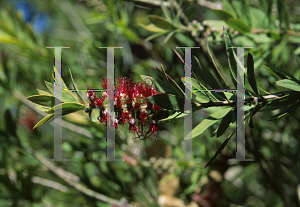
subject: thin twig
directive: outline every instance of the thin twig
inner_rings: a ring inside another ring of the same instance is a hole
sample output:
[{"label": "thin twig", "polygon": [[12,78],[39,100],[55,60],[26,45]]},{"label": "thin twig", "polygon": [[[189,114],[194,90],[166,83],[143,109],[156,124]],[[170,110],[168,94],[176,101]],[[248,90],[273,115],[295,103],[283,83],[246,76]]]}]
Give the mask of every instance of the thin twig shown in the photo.
[{"label": "thin twig", "polygon": [[[27,150],[28,154],[29,153],[42,163],[47,169],[51,171],[57,176],[82,193],[89,196],[102,201],[120,206],[120,202],[119,201],[98,193],[89,189],[82,184],[79,183],[79,177],[63,169],[56,166],[51,162],[47,160],[41,155],[37,152],[30,149]],[[78,178],[74,180],[74,176]]]},{"label": "thin twig", "polygon": [[[251,97],[244,100],[244,104],[256,104],[267,101],[267,100],[274,99],[278,99],[288,94],[294,93],[298,93],[300,92],[290,91],[284,91],[286,92],[282,92],[274,94],[264,96],[260,97]],[[211,107],[226,106],[231,106],[236,105],[236,100],[232,100],[228,101],[212,102],[204,103],[200,103],[194,102],[196,105],[199,104],[198,107],[205,108]]]}]

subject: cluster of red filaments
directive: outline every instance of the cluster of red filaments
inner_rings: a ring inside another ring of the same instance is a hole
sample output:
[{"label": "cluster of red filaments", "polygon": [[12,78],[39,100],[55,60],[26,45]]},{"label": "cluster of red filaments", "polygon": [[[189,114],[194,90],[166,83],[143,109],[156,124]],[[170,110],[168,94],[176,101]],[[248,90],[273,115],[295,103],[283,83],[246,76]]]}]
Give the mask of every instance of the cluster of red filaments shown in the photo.
[{"label": "cluster of red filaments", "polygon": [[[153,83],[150,85],[145,82],[131,82],[131,78],[122,77],[118,79],[115,88],[114,100],[114,104],[115,118],[113,124],[115,128],[118,128],[118,125],[122,125],[122,129],[127,122],[129,125],[129,131],[135,134],[135,138],[139,138],[140,140],[144,140],[152,135],[154,135],[157,139],[158,133],[158,120],[152,120],[151,115],[157,111],[161,111],[161,107],[150,103],[146,98],[160,93],[153,88]],[[95,107],[100,109],[100,115],[97,119],[102,123],[106,122],[108,114],[106,108],[107,104],[106,101],[107,93],[106,91],[102,93],[102,98],[98,98],[93,91],[89,90],[88,95],[90,103],[90,107]],[[107,89],[107,79],[105,78],[102,82],[103,89]]]}]

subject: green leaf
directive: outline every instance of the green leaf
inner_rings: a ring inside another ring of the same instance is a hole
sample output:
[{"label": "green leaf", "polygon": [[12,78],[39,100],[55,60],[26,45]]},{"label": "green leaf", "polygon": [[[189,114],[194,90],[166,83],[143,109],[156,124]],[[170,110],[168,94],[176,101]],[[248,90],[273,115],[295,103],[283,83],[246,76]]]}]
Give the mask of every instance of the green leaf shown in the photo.
[{"label": "green leaf", "polygon": [[184,98],[179,97],[174,95],[163,94],[159,94],[147,98],[151,103],[159,106],[165,109],[171,110],[182,111],[184,110]]},{"label": "green leaf", "polygon": [[37,89],[38,93],[41,95],[46,95],[51,96],[53,95],[45,91]]},{"label": "green leaf", "polygon": [[236,131],[236,129],[222,144],[215,154],[209,161],[206,165],[205,168],[212,162],[214,161],[216,157],[220,154],[227,144],[232,136]]},{"label": "green leaf", "polygon": [[45,95],[36,95],[28,97],[27,98],[28,100],[36,104],[49,107],[53,107],[55,104],[55,98],[53,96]]},{"label": "green leaf", "polygon": [[231,121],[232,123],[232,118],[234,111],[233,109],[227,113],[222,119],[220,123],[219,129],[218,127],[216,134],[216,137],[220,137],[226,130],[230,125]]},{"label": "green leaf", "polygon": [[222,0],[223,6],[225,10],[235,18],[236,18],[236,13],[231,4],[226,0]]},{"label": "green leaf", "polygon": [[52,95],[54,95],[54,84],[50,83],[51,82],[44,81],[46,86]]},{"label": "green leaf", "polygon": [[145,25],[140,23],[139,26],[140,26],[147,30],[151,32],[160,33],[166,33],[167,31],[167,30],[159,28],[160,27],[157,27],[153,24]]},{"label": "green leaf", "polygon": [[199,68],[197,68],[193,70],[198,79],[199,79],[200,76],[204,82],[208,84],[211,88],[212,89],[221,89],[221,87],[216,79],[210,72],[206,67],[201,65],[197,57],[193,56],[196,61]]},{"label": "green leaf", "polygon": [[226,23],[229,18],[234,18],[234,16],[232,14],[225,10],[221,9],[222,10],[213,10],[222,21],[223,19]]},{"label": "green leaf", "polygon": [[168,84],[162,81],[149,76],[141,75],[140,76],[147,84],[152,85],[153,82],[154,87],[159,91],[163,93],[174,94],[176,94],[176,91]]},{"label": "green leaf", "polygon": [[[199,77],[201,77],[203,81],[209,85],[212,89],[220,89],[222,88],[219,84],[217,80],[215,78],[206,67],[202,66],[199,61],[195,56],[193,56],[197,63],[199,67],[199,69],[193,70],[196,78],[199,80]],[[216,97],[220,100],[226,100],[226,95],[225,97],[224,93],[214,93],[214,97]]]},{"label": "green leaf", "polygon": [[45,117],[36,124],[33,129],[34,129],[39,126],[40,126],[48,121],[52,120],[54,118],[54,114],[51,114]]},{"label": "green leaf", "polygon": [[282,79],[290,79],[296,81],[298,80],[294,77],[294,76],[287,72],[281,69],[274,67],[269,67],[265,65],[263,66],[267,69],[273,74],[278,77]]},{"label": "green leaf", "polygon": [[256,82],[254,71],[254,64],[253,57],[251,53],[248,53],[247,62],[247,76],[249,83],[251,87],[254,91],[257,96],[259,94]]},{"label": "green leaf", "polygon": [[149,20],[156,26],[163,29],[167,30],[171,30],[175,28],[174,27],[172,23],[166,19],[159,16],[153,15],[148,15]]},{"label": "green leaf", "polygon": [[195,46],[195,42],[190,38],[186,35],[185,35],[182,33],[177,33],[174,35],[175,37],[181,44],[189,46]]},{"label": "green leaf", "polygon": [[[184,111],[184,101],[185,99],[178,96],[167,94],[159,94],[152,96],[146,98],[151,102],[151,103],[159,106],[165,109],[179,111]],[[195,103],[192,102],[192,107],[198,107],[199,105]]]},{"label": "green leaf", "polygon": [[179,30],[174,30],[170,32],[167,36],[164,41],[164,43],[165,45],[168,41],[175,33],[181,31]]},{"label": "green leaf", "polygon": [[300,91],[300,84],[297,82],[293,80],[285,79],[277,81],[276,80],[276,84],[283,87],[294,90],[295,91]]},{"label": "green leaf", "polygon": [[[62,101],[60,102],[77,102],[77,100],[68,92],[63,92],[62,90]],[[45,81],[46,86],[51,93],[53,96],[54,94],[54,84],[53,84],[49,82]]]},{"label": "green leaf", "polygon": [[[221,119],[227,115],[232,109],[230,106],[229,108],[225,108],[218,111],[212,114],[208,117],[205,119],[193,129],[190,133],[192,133],[192,138],[194,138],[201,134],[211,126],[216,123]],[[187,135],[187,137],[191,137],[189,136]]]},{"label": "green leaf", "polygon": [[209,55],[215,67],[215,68],[219,75],[222,79],[224,83],[226,88],[228,89],[230,88],[226,81],[220,72],[218,68],[216,63],[215,62],[213,58],[212,53],[209,46],[207,39],[207,36],[206,38],[206,45],[208,52]]},{"label": "green leaf", "polygon": [[36,108],[37,109],[43,112],[47,112],[51,107],[41,106],[42,105],[37,105]]},{"label": "green leaf", "polygon": [[241,17],[245,17],[244,18],[247,22],[250,26],[252,22],[251,23],[252,18],[251,20],[250,6],[251,5],[247,4],[246,0],[241,0],[241,9],[244,15]]},{"label": "green leaf", "polygon": [[[56,76],[57,79],[60,79],[62,84],[62,88],[60,89],[62,89],[62,102],[78,102],[72,95],[70,92],[66,91],[63,90],[64,89],[68,89],[68,88],[58,72],[57,71],[56,69],[55,72],[55,76],[54,78],[54,74],[52,74],[54,81]],[[58,85],[58,81],[56,81],[55,84],[57,84],[58,87],[61,87],[59,84]],[[71,77],[72,79],[72,76]],[[73,79],[72,80],[73,82]]]},{"label": "green leaf", "polygon": [[237,78],[236,80],[237,74],[237,67],[233,53],[234,53],[233,48],[230,48],[232,45],[228,34],[224,27],[223,29],[224,33],[224,38],[226,47],[226,51],[227,53],[229,66],[231,74],[231,78],[234,86],[238,85],[237,84]]},{"label": "green leaf", "polygon": [[300,103],[298,102],[295,103],[291,105],[286,109],[282,111],[276,115],[272,116],[268,121],[274,120],[277,119],[282,118],[288,115],[297,109],[300,105]]},{"label": "green leaf", "polygon": [[[58,80],[59,79],[60,79],[62,84],[62,89],[68,89],[68,88],[63,80],[57,70],[55,70],[55,76],[54,78],[54,74],[52,72],[52,76],[55,82],[55,78],[56,76]],[[56,82],[59,87],[61,86],[57,83],[59,82]]]},{"label": "green leaf", "polygon": [[72,74],[70,68],[69,69],[69,70],[72,82],[75,92],[80,100],[81,100],[82,103],[86,103],[87,102],[83,99],[78,90],[73,79]]},{"label": "green leaf", "polygon": [[73,96],[70,92],[66,91],[62,91],[62,102],[68,103],[69,102],[77,102],[78,104],[78,102]]},{"label": "green leaf", "polygon": [[268,102],[264,102],[262,103],[261,103],[257,105],[252,109],[254,110],[251,110],[248,121],[248,124],[250,128],[254,128],[253,120],[253,116],[264,107],[267,103]]},{"label": "green leaf", "polygon": [[176,113],[168,111],[169,116],[165,118],[159,120],[160,122],[164,121],[168,121],[172,120],[176,118],[179,118],[184,117],[185,114],[182,112],[174,112]]},{"label": "green leaf", "polygon": [[244,20],[235,18],[231,18],[229,19],[228,19],[226,23],[235,30],[242,34],[251,32],[250,27]]},{"label": "green leaf", "polygon": [[145,39],[145,42],[147,42],[157,37],[164,35],[166,33],[157,33],[155,34],[154,34],[150,36]]},{"label": "green leaf", "polygon": [[86,108],[85,105],[77,103],[62,103],[64,104],[56,105],[56,106],[51,108],[47,113],[53,114],[55,110],[61,109],[62,113],[62,115],[65,115],[70,113],[74,113],[74,112],[82,110]]},{"label": "green leaf", "polygon": [[165,110],[163,109],[159,111],[158,111],[155,113],[151,115],[150,116],[152,120],[168,120],[172,119],[172,117],[171,119],[172,115],[181,113],[179,112],[169,110]]},{"label": "green leaf", "polygon": [[[161,76],[168,82],[177,93],[177,95],[180,95],[178,96],[183,97],[184,93],[182,89],[180,87],[170,76],[165,73],[165,71],[157,67],[156,67],[159,71]],[[168,80],[169,78],[171,81],[170,83]]]},{"label": "green leaf", "polygon": [[198,102],[199,103],[207,103],[211,100],[210,99],[205,93],[205,92],[198,91],[196,92],[194,91],[192,95],[192,99]]},{"label": "green leaf", "polygon": [[300,97],[300,93],[298,92],[294,92],[289,94],[288,94],[277,99],[275,99],[268,104],[268,105],[273,106],[286,106],[291,104],[297,101]]}]

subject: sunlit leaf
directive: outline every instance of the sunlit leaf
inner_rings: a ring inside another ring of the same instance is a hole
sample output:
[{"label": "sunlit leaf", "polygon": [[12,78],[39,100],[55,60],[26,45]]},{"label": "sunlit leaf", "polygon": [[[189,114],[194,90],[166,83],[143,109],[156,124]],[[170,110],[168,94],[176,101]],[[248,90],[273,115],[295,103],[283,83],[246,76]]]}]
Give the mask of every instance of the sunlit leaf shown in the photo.
[{"label": "sunlit leaf", "polygon": [[189,134],[192,133],[192,136],[187,135],[187,137],[191,137],[194,138],[200,135],[201,134],[211,126],[216,123],[221,119],[227,115],[232,109],[231,107],[227,107],[229,108],[224,108],[212,114],[208,117],[205,119],[192,130]]},{"label": "sunlit leaf", "polygon": [[167,32],[167,30],[157,27],[153,24],[145,25],[140,23],[139,26],[140,26],[147,30],[151,32],[159,33],[163,33]]},{"label": "sunlit leaf", "polygon": [[283,87],[296,91],[300,91],[300,84],[297,82],[293,80],[285,79],[277,81],[276,80],[276,84]]},{"label": "sunlit leaf", "polygon": [[49,114],[49,115],[45,117],[36,124],[33,129],[34,129],[39,126],[40,126],[48,121],[52,120],[54,118],[54,114]]}]

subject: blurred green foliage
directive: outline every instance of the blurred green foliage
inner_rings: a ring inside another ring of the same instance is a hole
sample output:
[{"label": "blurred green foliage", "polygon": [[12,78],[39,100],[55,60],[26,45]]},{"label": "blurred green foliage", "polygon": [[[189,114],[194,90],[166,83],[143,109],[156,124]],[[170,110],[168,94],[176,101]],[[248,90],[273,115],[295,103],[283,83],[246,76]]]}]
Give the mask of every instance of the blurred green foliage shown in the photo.
[{"label": "blurred green foliage", "polygon": [[[63,119],[63,158],[70,158],[71,162],[50,162],[45,159],[53,159],[53,124],[45,124],[33,130],[34,125],[46,115],[24,97],[38,95],[37,88],[46,92],[45,81],[52,83],[54,51],[45,46],[71,46],[62,50],[62,76],[68,88],[74,88],[68,69],[72,70],[74,80],[78,89],[99,88],[102,77],[106,75],[106,50],[97,48],[103,46],[123,46],[115,51],[115,77],[125,76],[140,80],[140,74],[164,80],[156,66],[165,70],[183,90],[184,65],[172,49],[178,46],[200,46],[200,49],[193,49],[193,55],[198,58],[203,70],[208,69],[221,86],[233,87],[230,70],[235,65],[228,59],[224,36],[224,30],[233,45],[254,47],[246,51],[247,61],[253,57],[254,63],[246,66],[247,71],[253,67],[253,73],[247,73],[247,77],[255,77],[256,81],[245,82],[250,95],[270,93],[274,94],[287,90],[281,86],[297,91],[294,79],[299,80],[300,75],[297,57],[300,53],[300,6],[299,1],[270,0],[240,1],[233,0],[213,1],[138,1],[99,0],[67,1],[27,1],[32,11],[28,14],[16,9],[18,2],[0,1],[0,114],[0,206],[114,206],[154,206],[168,206],[163,202],[170,202],[170,206],[299,206],[300,193],[299,136],[300,113],[299,109],[280,119],[268,121],[272,116],[285,114],[284,110],[298,101],[299,93],[293,93],[263,108],[253,118],[253,129],[246,124],[246,158],[252,158],[255,162],[227,162],[235,156],[236,141],[231,139],[221,153],[208,167],[204,168],[236,126],[232,123],[222,136],[214,136],[222,120],[214,123],[201,134],[193,139],[193,158],[200,158],[200,162],[177,162],[169,158],[183,159],[183,118],[175,119],[159,127],[159,142],[149,139],[145,141],[133,140],[127,129],[116,131],[115,157],[125,162],[98,162],[97,159],[106,158],[105,126],[90,121],[88,116],[82,111],[67,115]],[[218,110],[217,106],[196,111],[193,115],[193,128]],[[46,24],[50,29],[44,31],[36,29],[39,24]],[[197,75],[200,80],[193,83],[207,83],[201,73]],[[200,67],[193,58],[193,71]],[[48,20],[39,19],[40,14],[47,14]],[[184,52],[178,49],[178,53],[184,58]],[[198,96],[195,100],[204,100],[204,96]],[[26,15],[32,15],[32,19],[27,21]],[[81,94],[85,100],[87,95]]]}]

